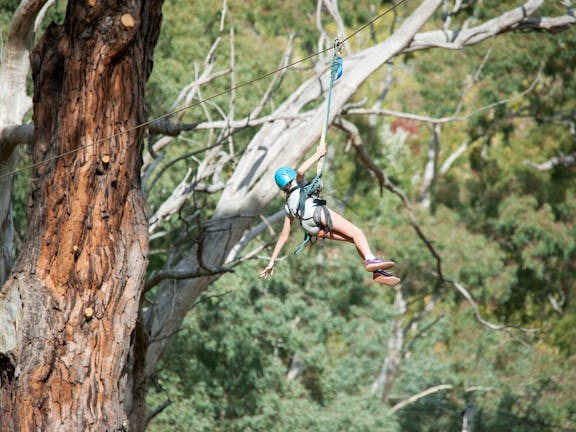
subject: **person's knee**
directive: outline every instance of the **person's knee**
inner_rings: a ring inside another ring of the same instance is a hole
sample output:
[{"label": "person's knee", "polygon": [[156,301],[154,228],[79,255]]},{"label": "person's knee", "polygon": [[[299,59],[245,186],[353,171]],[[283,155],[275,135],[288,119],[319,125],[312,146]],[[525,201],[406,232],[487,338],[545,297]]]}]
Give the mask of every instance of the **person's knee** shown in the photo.
[{"label": "person's knee", "polygon": [[356,239],[361,237],[365,237],[364,233],[363,232],[358,226],[354,225],[353,224],[351,235],[352,233],[352,237]]}]

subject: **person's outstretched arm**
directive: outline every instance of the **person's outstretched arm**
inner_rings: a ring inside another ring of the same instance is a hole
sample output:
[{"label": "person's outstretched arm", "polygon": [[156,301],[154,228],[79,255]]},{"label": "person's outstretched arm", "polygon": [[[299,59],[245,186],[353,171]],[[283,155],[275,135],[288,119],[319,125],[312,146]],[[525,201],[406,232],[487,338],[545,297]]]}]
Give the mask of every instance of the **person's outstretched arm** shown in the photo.
[{"label": "person's outstretched arm", "polygon": [[297,182],[303,181],[306,171],[316,162],[322,157],[326,154],[326,145],[321,143],[318,147],[316,151],[310,158],[303,162],[297,170],[297,179],[296,177]]},{"label": "person's outstretched arm", "polygon": [[267,266],[264,270],[261,271],[260,276],[266,279],[274,274],[274,270],[275,262],[282,249],[289,237],[293,219],[287,216],[286,216],[284,220],[284,224]]}]

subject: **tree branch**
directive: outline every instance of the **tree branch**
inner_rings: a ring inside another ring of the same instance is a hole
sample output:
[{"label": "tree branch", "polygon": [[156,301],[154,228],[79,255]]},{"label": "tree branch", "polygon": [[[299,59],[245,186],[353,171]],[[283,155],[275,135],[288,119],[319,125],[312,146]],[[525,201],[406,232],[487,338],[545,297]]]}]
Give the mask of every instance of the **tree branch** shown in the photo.
[{"label": "tree branch", "polygon": [[523,328],[518,326],[510,325],[497,325],[489,322],[483,318],[480,312],[480,308],[473,298],[469,291],[457,282],[448,279],[444,279],[444,283],[445,282],[455,287],[457,290],[467,301],[472,307],[475,316],[478,322],[492,330],[502,330],[506,331],[508,329],[518,329],[524,332],[535,332],[536,329]]},{"label": "tree branch", "polygon": [[299,120],[303,121],[309,118],[313,114],[307,113],[296,113],[294,114],[272,114],[258,118],[252,118],[251,115],[242,119],[230,121],[223,120],[217,121],[208,121],[189,124],[176,124],[164,119],[151,122],[148,127],[151,134],[166,135],[176,136],[182,132],[196,130],[204,130],[223,129],[237,130],[252,127],[259,126],[279,120]]},{"label": "tree branch", "polygon": [[403,401],[396,404],[390,409],[390,412],[393,413],[400,410],[413,403],[420,399],[432,394],[445,390],[451,390],[455,387],[450,384],[443,384],[431,387],[408,398]]},{"label": "tree branch", "polygon": [[448,49],[461,49],[466,46],[476,44],[499,34],[511,31],[545,31],[553,33],[564,30],[576,23],[575,15],[569,11],[561,17],[547,18],[530,18],[530,16],[542,6],[544,0],[530,0],[522,5],[493,19],[487,21],[476,27],[465,27],[451,31],[446,29],[420,33],[415,36],[410,44],[402,51],[405,53],[434,47]]},{"label": "tree branch", "polygon": [[400,364],[405,355],[404,345],[405,339],[405,332],[402,323],[407,311],[407,304],[401,286],[397,286],[395,289],[394,309],[397,315],[391,325],[390,334],[387,345],[388,351],[381,368],[380,373],[377,378],[372,384],[371,391],[373,396],[382,388],[380,398],[383,403],[387,403],[397,374],[400,368]]},{"label": "tree branch", "polygon": [[286,67],[289,63],[291,56],[293,43],[295,36],[294,34],[289,34],[288,43],[278,67],[282,71],[278,74],[274,74],[270,83],[260,101],[254,108],[249,115],[246,120],[248,122],[259,115],[264,107],[270,100],[279,88],[288,70]]},{"label": "tree branch", "polygon": [[540,163],[536,163],[528,160],[524,161],[525,164],[539,171],[548,171],[552,169],[557,166],[570,167],[576,164],[576,152],[567,155],[563,155],[549,159],[547,161]]},{"label": "tree branch", "polygon": [[261,216],[262,222],[245,233],[242,237],[231,250],[224,262],[229,263],[238,259],[240,254],[252,240],[265,230],[268,229],[272,235],[274,232],[271,225],[283,219],[285,214],[284,210],[281,210],[268,217]]},{"label": "tree branch", "polygon": [[510,103],[527,95],[534,89],[540,80],[544,66],[542,63],[536,76],[528,88],[519,93],[508,98],[505,98],[491,104],[479,108],[469,113],[462,115],[454,115],[442,117],[432,117],[384,109],[373,109],[351,108],[342,111],[340,115],[381,115],[388,116],[433,124],[440,124],[449,123],[457,121],[464,121],[479,113],[496,107],[502,105]]},{"label": "tree branch", "polygon": [[146,428],[153,419],[160,414],[169,406],[173,403],[171,399],[168,399],[165,401],[153,410],[147,415],[147,417],[145,425]]},{"label": "tree branch", "polygon": [[436,265],[437,278],[439,283],[447,283],[455,287],[469,303],[473,307],[477,321],[483,325],[493,330],[504,330],[512,328],[519,329],[526,332],[531,332],[535,330],[522,328],[516,326],[500,325],[493,324],[484,319],[481,315],[478,305],[468,291],[460,284],[450,280],[443,275],[442,264],[442,258],[440,254],[434,246],[433,241],[428,238],[419,224],[415,215],[411,202],[404,192],[390,181],[385,173],[372,161],[364,147],[357,128],[350,122],[346,121],[341,118],[337,118],[334,123],[349,134],[353,145],[357,151],[362,161],[367,167],[371,171],[376,175],[381,187],[387,189],[399,197],[403,203],[409,218],[410,224],[418,236],[426,246],[434,258]]},{"label": "tree branch", "polygon": [[[390,410],[391,414],[392,413],[396,412],[417,401],[429,395],[442,391],[447,390],[451,390],[455,389],[455,386],[451,384],[441,384],[429,388],[410,397],[394,405]],[[464,389],[465,392],[480,391],[494,391],[494,388],[490,387],[478,386],[472,386]]]},{"label": "tree branch", "polygon": [[439,124],[432,125],[432,132],[429,139],[427,156],[427,160],[422,178],[418,200],[421,207],[426,209],[430,208],[431,202],[430,192],[437,176],[438,154],[440,150],[440,144],[441,128]]},{"label": "tree branch", "polygon": [[213,267],[209,268],[205,267],[199,267],[193,270],[167,270],[153,273],[145,285],[144,291],[146,292],[164,280],[177,280],[192,279],[202,277],[218,275],[226,273],[234,272],[234,269],[229,267]]},{"label": "tree branch", "polygon": [[[17,145],[24,144],[32,145],[33,134],[34,128],[32,124],[27,124],[25,125],[20,125],[8,126],[0,130],[0,152],[7,155],[11,153]],[[4,160],[3,159],[0,155],[0,160]]]}]

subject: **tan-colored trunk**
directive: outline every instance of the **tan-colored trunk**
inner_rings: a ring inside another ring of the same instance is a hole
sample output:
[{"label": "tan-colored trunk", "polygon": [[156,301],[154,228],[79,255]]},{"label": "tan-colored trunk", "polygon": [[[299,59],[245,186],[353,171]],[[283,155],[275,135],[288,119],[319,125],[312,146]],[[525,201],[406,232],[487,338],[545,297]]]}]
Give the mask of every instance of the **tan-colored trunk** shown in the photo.
[{"label": "tan-colored trunk", "polygon": [[139,180],[143,129],[138,127],[145,119],[143,108],[144,86],[151,70],[151,56],[159,33],[161,1],[147,0],[121,2],[109,1],[70,1],[64,26],[50,26],[31,56],[35,87],[34,110],[34,160],[36,165],[30,198],[29,229],[20,258],[0,297],[0,308],[10,303],[14,325],[11,349],[0,353],[0,405],[2,409],[1,430],[42,430],[89,431],[138,430],[142,425],[128,423],[134,403],[141,409],[141,400],[133,401],[135,368],[141,363],[134,354],[135,344],[142,344],[145,338],[135,337],[141,292],[146,269],[148,244],[146,211]]}]

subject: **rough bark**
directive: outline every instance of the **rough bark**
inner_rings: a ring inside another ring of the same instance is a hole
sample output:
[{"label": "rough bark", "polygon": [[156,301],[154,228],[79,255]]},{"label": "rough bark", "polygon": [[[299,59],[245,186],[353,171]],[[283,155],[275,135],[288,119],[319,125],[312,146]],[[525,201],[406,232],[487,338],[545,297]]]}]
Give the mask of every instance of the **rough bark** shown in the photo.
[{"label": "rough bark", "polygon": [[31,54],[34,83],[34,161],[36,165],[30,197],[29,226],[21,255],[0,295],[0,315],[8,318],[0,324],[7,337],[0,341],[0,399],[1,409],[0,431],[25,430],[138,430],[138,422],[129,423],[130,412],[141,407],[142,388],[132,388],[141,367],[136,354],[146,340],[137,329],[138,310],[147,261],[147,215],[140,187],[141,151],[144,131],[136,126],[145,121],[143,109],[144,86],[152,67],[152,53],[159,33],[162,1],[156,0],[110,1],[69,1],[64,25],[52,24]]}]

